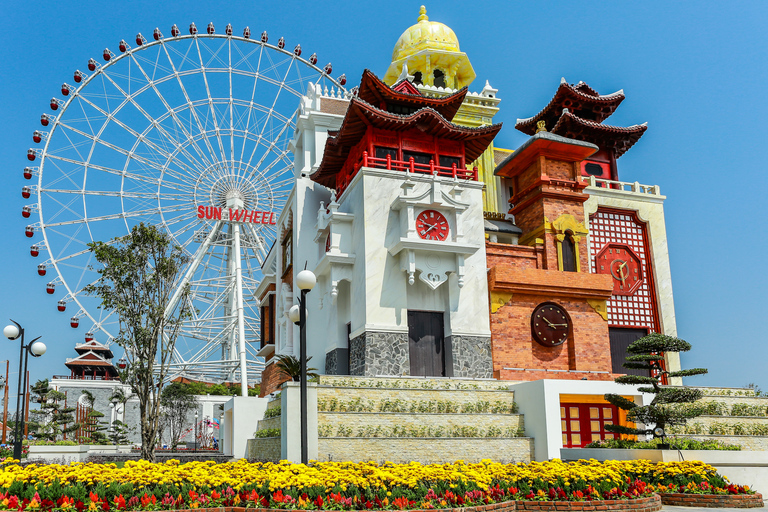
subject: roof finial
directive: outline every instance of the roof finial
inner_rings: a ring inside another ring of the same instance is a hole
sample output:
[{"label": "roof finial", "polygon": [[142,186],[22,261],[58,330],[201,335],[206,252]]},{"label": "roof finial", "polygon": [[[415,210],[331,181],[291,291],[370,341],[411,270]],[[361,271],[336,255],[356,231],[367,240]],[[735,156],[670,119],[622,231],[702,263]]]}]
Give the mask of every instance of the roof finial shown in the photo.
[{"label": "roof finial", "polygon": [[545,124],[545,120],[541,120],[537,121],[537,126],[536,133],[538,133],[542,131],[546,132],[547,130]]},{"label": "roof finial", "polygon": [[420,14],[418,18],[417,19],[418,22],[424,21],[428,21],[429,19],[426,13],[426,6],[422,5],[419,12]]}]

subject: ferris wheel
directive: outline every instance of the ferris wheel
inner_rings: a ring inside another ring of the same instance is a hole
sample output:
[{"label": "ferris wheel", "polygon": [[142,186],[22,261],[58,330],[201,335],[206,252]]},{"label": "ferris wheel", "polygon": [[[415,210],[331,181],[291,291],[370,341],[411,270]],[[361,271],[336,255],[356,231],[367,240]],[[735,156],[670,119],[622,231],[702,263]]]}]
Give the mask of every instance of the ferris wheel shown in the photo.
[{"label": "ferris wheel", "polygon": [[37,274],[48,277],[45,291],[58,297],[57,310],[73,312],[69,325],[86,327],[85,340],[97,339],[107,345],[120,329],[116,313],[100,308],[99,299],[85,295],[82,289],[98,280],[97,263],[86,245],[93,241],[108,241],[124,235],[140,222],[157,226],[183,248],[190,261],[176,285],[178,290],[189,285],[193,317],[185,322],[178,339],[169,376],[213,382],[253,382],[261,373],[259,304],[254,294],[262,278],[262,265],[277,234],[275,222],[295,182],[289,143],[294,133],[300,97],[311,87],[339,97],[345,95],[345,75],[333,79],[331,63],[320,69],[316,53],[305,59],[300,45],[287,49],[284,37],[272,45],[266,32],[253,39],[248,27],[237,37],[229,24],[221,35],[211,22],[203,34],[192,23],[185,35],[174,24],[167,38],[156,27],[151,41],[138,34],[134,46],[120,40],[117,53],[105,48],[102,63],[90,58],[86,71],[75,70],[72,83],[61,84],[62,97],[50,99],[51,113],[41,115],[42,128],[32,135],[36,146],[28,150],[29,167],[24,168],[24,178],[34,183],[22,188],[22,197],[36,200],[22,209],[24,218],[40,218],[26,227],[25,235],[32,239],[31,256],[41,259]]}]

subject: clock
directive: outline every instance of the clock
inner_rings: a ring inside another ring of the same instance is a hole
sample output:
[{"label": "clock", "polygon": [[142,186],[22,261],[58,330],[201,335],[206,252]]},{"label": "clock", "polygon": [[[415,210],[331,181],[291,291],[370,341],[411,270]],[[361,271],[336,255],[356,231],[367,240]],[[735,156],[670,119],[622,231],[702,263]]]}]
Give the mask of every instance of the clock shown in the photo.
[{"label": "clock", "polygon": [[442,241],[446,240],[449,232],[448,222],[444,215],[435,210],[423,210],[416,218],[415,226],[419,237],[425,240],[431,240]]},{"label": "clock", "polygon": [[640,259],[632,249],[627,244],[609,243],[598,254],[595,261],[596,268],[596,272],[602,274],[610,274],[613,279],[614,287],[613,294],[626,296],[634,294],[641,285],[644,277],[642,263]]},{"label": "clock", "polygon": [[535,341],[544,346],[549,347],[557,346],[563,344],[568,338],[570,323],[569,317],[563,308],[553,303],[542,303],[535,308],[531,316],[531,322],[532,334]]}]

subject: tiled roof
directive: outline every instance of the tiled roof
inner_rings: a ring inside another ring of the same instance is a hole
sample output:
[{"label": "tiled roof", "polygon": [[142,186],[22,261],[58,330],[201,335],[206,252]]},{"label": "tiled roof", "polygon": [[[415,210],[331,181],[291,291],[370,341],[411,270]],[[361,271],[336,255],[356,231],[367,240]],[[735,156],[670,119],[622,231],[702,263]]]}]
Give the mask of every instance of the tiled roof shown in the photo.
[{"label": "tiled roof", "polygon": [[575,85],[568,84],[563,78],[557,90],[549,103],[535,116],[525,119],[518,119],[515,126],[519,130],[529,135],[536,133],[538,121],[544,120],[546,129],[551,131],[553,126],[561,116],[563,109],[568,109],[580,117],[600,123],[609,117],[625,98],[623,90],[607,95],[601,95],[582,81]]}]

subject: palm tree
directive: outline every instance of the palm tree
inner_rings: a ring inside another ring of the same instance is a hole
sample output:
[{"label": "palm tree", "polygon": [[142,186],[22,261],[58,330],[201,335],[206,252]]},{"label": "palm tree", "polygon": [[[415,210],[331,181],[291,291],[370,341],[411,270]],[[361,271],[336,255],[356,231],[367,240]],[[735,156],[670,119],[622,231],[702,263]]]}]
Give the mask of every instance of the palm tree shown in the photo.
[{"label": "palm tree", "polygon": [[[294,355],[277,355],[278,362],[276,364],[279,371],[294,381],[300,381],[301,369],[300,361]],[[307,367],[307,374],[308,378],[313,378],[320,376],[316,373],[317,369]],[[307,357],[307,363],[311,360],[313,356]]]}]

